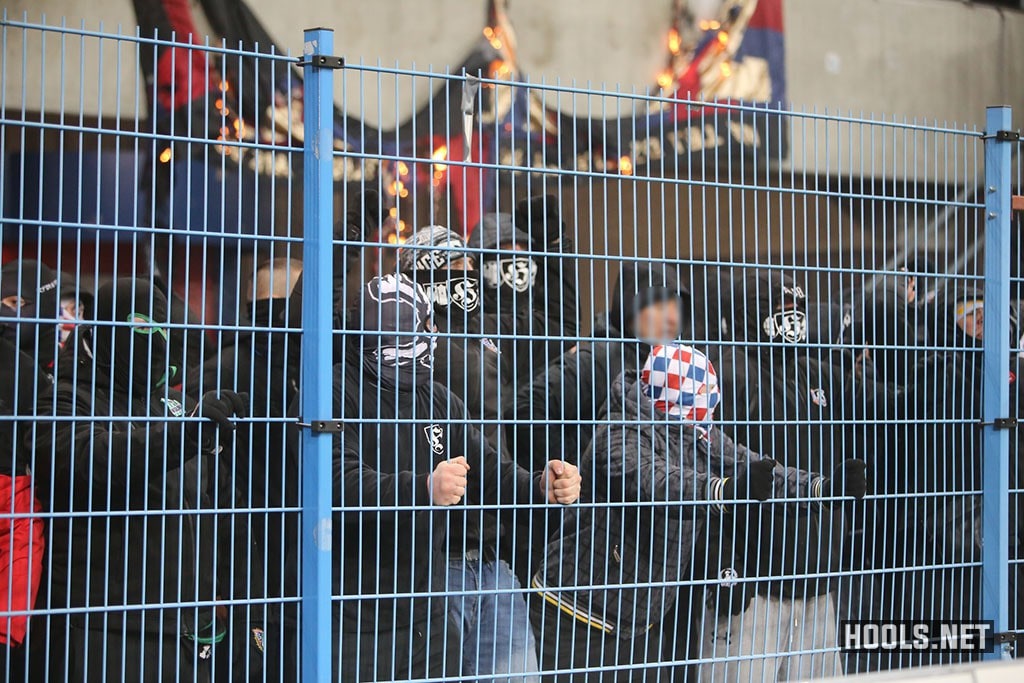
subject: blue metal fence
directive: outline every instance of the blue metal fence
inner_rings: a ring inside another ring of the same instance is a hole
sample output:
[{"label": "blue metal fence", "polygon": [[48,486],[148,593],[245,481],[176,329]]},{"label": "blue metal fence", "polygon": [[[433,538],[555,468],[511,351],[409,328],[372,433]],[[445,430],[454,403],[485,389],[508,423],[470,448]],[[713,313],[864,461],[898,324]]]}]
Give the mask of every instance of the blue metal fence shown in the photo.
[{"label": "blue metal fence", "polygon": [[[528,82],[499,60],[473,76],[341,62],[330,29],[309,29],[299,58],[261,45],[216,46],[193,37],[126,35],[3,16],[0,338],[4,520],[0,530],[2,652],[8,680],[576,680],[775,681],[978,659],[983,653],[929,647],[850,650],[846,621],[991,621],[999,642],[985,657],[1008,656],[1021,623],[1019,527],[1020,255],[1010,197],[1021,184],[1009,107],[989,107],[985,131],[939,124]],[[387,130],[403,96],[419,101],[430,99],[412,119]]]}]

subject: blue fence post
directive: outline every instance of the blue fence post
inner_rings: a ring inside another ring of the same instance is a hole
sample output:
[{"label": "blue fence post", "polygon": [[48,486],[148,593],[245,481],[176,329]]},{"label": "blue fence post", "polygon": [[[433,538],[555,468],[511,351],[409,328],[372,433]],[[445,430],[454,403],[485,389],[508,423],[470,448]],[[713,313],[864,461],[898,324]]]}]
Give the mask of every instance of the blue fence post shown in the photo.
[{"label": "blue fence post", "polygon": [[[312,57],[316,55],[330,55],[333,50],[333,30],[318,28],[304,31],[304,54],[303,247],[303,268],[301,410],[305,422],[330,419],[332,412],[332,349],[333,147],[333,70]],[[302,436],[302,607],[301,630],[302,680],[307,683],[325,682],[330,679],[332,644],[331,633],[332,435],[304,428]]]},{"label": "blue fence post", "polygon": [[[985,317],[984,341],[983,452],[983,565],[982,598],[983,618],[993,621],[997,633],[1004,633],[1008,628],[1009,504],[1009,434],[1004,425],[996,424],[997,420],[1009,417],[1009,389],[1010,333],[1008,312],[1010,308],[1011,155],[1013,143],[999,135],[1000,131],[1010,132],[1012,110],[1004,105],[987,108],[985,151],[985,276],[984,301],[990,314]],[[1002,658],[1005,647],[997,647],[987,658]]]}]

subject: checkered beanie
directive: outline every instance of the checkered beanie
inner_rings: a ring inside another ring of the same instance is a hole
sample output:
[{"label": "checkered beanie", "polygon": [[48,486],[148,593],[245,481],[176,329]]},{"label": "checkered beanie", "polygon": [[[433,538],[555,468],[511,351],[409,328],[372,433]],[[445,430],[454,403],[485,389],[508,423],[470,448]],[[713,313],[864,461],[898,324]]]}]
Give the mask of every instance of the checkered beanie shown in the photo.
[{"label": "checkered beanie", "polygon": [[653,400],[656,409],[687,422],[692,422],[698,428],[708,432],[712,428],[713,414],[721,398],[716,372],[707,356],[693,348],[679,344],[654,345],[641,373],[641,392]]}]

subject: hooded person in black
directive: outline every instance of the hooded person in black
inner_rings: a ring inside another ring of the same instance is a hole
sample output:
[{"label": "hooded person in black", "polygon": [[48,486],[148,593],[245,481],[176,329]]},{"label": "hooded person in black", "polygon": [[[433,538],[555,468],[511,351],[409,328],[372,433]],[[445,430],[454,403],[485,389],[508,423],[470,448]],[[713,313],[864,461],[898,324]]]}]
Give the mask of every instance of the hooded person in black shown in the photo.
[{"label": "hooded person in black", "polygon": [[[719,566],[708,583],[709,619],[702,625],[704,600],[697,600],[698,608],[677,621],[677,601],[690,599],[682,584],[709,556],[694,549],[706,525],[721,526],[720,517],[731,520],[747,507],[733,507],[732,502],[773,498],[863,495],[863,463],[845,462],[830,479],[782,466],[733,441],[715,425],[714,414],[721,397],[714,367],[703,353],[681,344],[655,345],[640,369],[623,372],[613,384],[606,415],[582,461],[589,481],[583,505],[566,513],[564,526],[552,538],[532,584],[537,594],[532,609],[545,671],[560,670],[551,677],[556,681],[618,681],[669,680],[670,670],[690,653],[690,646],[729,625],[733,617],[719,603],[728,591],[718,590]],[[820,638],[789,644],[793,626],[778,618],[778,610],[761,607],[762,630],[732,631],[732,642],[719,649],[713,636],[700,657],[715,657],[757,654],[760,647],[771,647],[784,658],[705,664],[702,668],[725,667],[702,680],[763,680],[760,675],[726,675],[729,667],[742,668],[743,674],[790,659],[826,659],[788,652],[825,645]],[[773,507],[819,506],[815,501]]]},{"label": "hooded person in black", "polygon": [[[339,669],[344,680],[361,681],[458,675],[461,660],[468,676],[496,673],[524,672],[523,665],[536,654],[526,650],[519,653],[524,661],[500,661],[516,644],[484,642],[487,633],[527,639],[529,628],[507,632],[509,616],[502,605],[523,599],[508,586],[480,586],[480,590],[498,591],[488,603],[467,611],[465,603],[476,598],[474,589],[464,585],[466,595],[456,595],[460,588],[447,585],[456,563],[474,563],[464,538],[452,537],[452,519],[463,499],[477,506],[572,501],[579,493],[579,476],[573,466],[553,460],[546,472],[535,476],[499,456],[467,418],[463,401],[433,379],[434,332],[430,320],[432,308],[426,291],[405,276],[374,277],[364,288],[361,304],[349,317],[362,321],[359,336],[346,335],[345,361],[335,367],[335,406],[346,421],[344,432],[334,442],[335,508],[341,510],[335,524],[335,584],[342,597],[334,616],[340,634],[340,652],[335,652],[336,677]],[[422,594],[439,590],[449,592],[446,599],[431,598]],[[460,513],[468,517],[479,513],[468,508]]]},{"label": "hooded person in black", "polygon": [[[967,280],[953,279],[935,297],[928,352],[917,366],[913,386],[918,420],[913,437],[917,446],[911,479],[918,492],[926,494],[917,498],[915,541],[911,545],[919,551],[919,561],[930,566],[978,562],[981,557],[981,498],[971,492],[982,490],[983,443],[981,430],[983,390],[986,379],[983,358],[986,313],[990,316],[1000,313],[986,309],[983,291]],[[976,565],[925,570],[914,599],[921,617],[939,619],[972,619],[980,617],[980,576]],[[1019,557],[1022,522],[1015,498],[1011,493],[1010,557]],[[1020,459],[1016,456],[1019,436],[1011,439],[1010,489],[1019,489],[1023,479]],[[1010,387],[1010,416],[1019,414],[1021,385],[1011,360]],[[1010,319],[1009,348],[1017,337],[1017,322],[1013,310],[1002,313]],[[1022,594],[1012,596],[1010,610],[1020,615]],[[1020,573],[1022,565],[1012,564],[1011,575]]]},{"label": "hooded person in black", "polygon": [[60,421],[38,424],[35,436],[38,451],[52,453],[52,460],[37,458],[37,484],[45,508],[55,513],[50,530],[48,607],[72,609],[65,619],[55,615],[49,629],[50,680],[88,681],[209,680],[209,657],[218,631],[213,608],[193,604],[216,599],[218,592],[212,538],[201,538],[198,511],[209,483],[203,480],[205,467],[186,468],[189,463],[214,458],[225,436],[234,430],[233,415],[244,415],[243,398],[231,392],[208,393],[198,403],[167,387],[173,376],[168,347],[168,305],[162,294],[145,281],[126,278],[103,285],[97,294],[96,326],[77,330],[61,354],[53,396],[42,399],[41,405],[52,405]]},{"label": "hooded person in black", "polygon": [[[484,313],[497,316],[503,336],[499,344],[506,361],[514,368],[517,388],[527,384],[538,369],[544,367],[574,345],[578,329],[578,302],[576,266],[573,259],[574,245],[560,214],[558,199],[553,194],[520,201],[514,216],[502,213],[487,214],[468,238],[468,245],[477,259],[481,273]],[[510,404],[515,401],[515,394],[508,397]]]},{"label": "hooded person in black", "polygon": [[426,290],[433,307],[431,317],[439,332],[433,367],[435,380],[447,385],[466,405],[470,417],[496,450],[507,456],[509,452],[502,427],[502,395],[512,390],[512,374],[492,336],[499,330],[496,317],[483,314],[481,285],[474,257],[466,252],[465,241],[443,226],[431,226],[417,231],[405,244],[399,254],[399,269]]},{"label": "hooded person in black", "polygon": [[[38,419],[38,398],[49,393],[52,387],[51,371],[57,349],[58,283],[54,272],[41,263],[24,259],[6,264],[0,271],[0,364],[6,376],[0,384],[0,509],[14,514],[0,525],[0,603],[15,611],[30,610],[34,605],[40,584],[45,546],[43,520],[26,516],[41,509],[33,490],[33,457],[31,420]],[[0,620],[0,665],[15,681],[20,675],[24,660],[24,643],[29,619],[22,615]]]},{"label": "hooded person in black", "polygon": [[[724,397],[720,411],[722,429],[737,441],[758,452],[769,455],[785,465],[809,471],[831,471],[841,463],[847,440],[842,424],[846,385],[842,376],[828,362],[829,350],[820,353],[807,345],[806,295],[793,278],[774,269],[755,272],[746,271],[733,285],[731,344],[718,349],[719,359],[715,362]],[[777,577],[835,573],[840,568],[846,540],[845,520],[825,509],[796,514],[762,516],[746,535],[776,539],[762,544],[762,553],[754,570],[758,576]],[[819,596],[835,588],[827,578],[793,579],[762,582],[760,589],[772,595],[795,596]]]},{"label": "hooded person in black", "polygon": [[612,383],[623,371],[636,371],[650,352],[650,344],[678,339],[684,332],[680,284],[673,269],[661,263],[628,261],[623,263],[613,290],[611,305],[607,313],[596,320],[593,335],[599,341],[581,343],[535,375],[531,383],[520,388],[516,401],[515,448],[516,460],[526,466],[537,467],[550,453],[563,453],[570,457],[577,457],[588,447],[596,426],[595,422],[609,396]]},{"label": "hooded person in black", "polygon": [[[253,329],[239,335],[237,342],[224,348],[219,356],[206,362],[203,387],[209,389],[221,388],[249,394],[252,421],[236,432],[239,453],[251,453],[251,458],[237,458],[233,471],[242,507],[279,509],[299,506],[298,484],[300,468],[293,451],[287,448],[286,418],[289,407],[298,394],[301,333],[293,329],[288,320],[299,317],[294,309],[301,308],[296,289],[302,270],[301,262],[291,259],[276,259],[257,267],[252,304]],[[250,515],[248,519],[258,543],[260,563],[265,566],[266,596],[297,595],[297,586],[283,584],[284,557],[296,548],[298,515],[294,513],[274,512]]]}]

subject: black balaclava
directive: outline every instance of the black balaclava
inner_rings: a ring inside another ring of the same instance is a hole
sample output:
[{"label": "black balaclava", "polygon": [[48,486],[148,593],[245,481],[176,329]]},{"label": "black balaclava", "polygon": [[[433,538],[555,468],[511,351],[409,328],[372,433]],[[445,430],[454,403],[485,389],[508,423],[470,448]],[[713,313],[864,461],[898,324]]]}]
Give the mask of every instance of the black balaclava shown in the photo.
[{"label": "black balaclava", "polygon": [[433,305],[434,313],[439,324],[456,329],[469,329],[468,320],[479,316],[482,307],[480,278],[476,271],[455,269],[448,267],[454,261],[470,257],[466,250],[466,244],[458,235],[442,226],[429,226],[418,231],[406,242],[399,254],[399,265],[403,273],[407,274],[426,290]]},{"label": "black balaclava", "polygon": [[913,372],[920,351],[917,347],[917,331],[912,315],[913,307],[908,304],[905,285],[895,282],[885,282],[864,298],[862,305],[856,307],[852,314],[853,320],[849,336],[858,349],[868,349],[877,377],[890,384],[902,386],[913,379]]},{"label": "black balaclava", "polygon": [[111,374],[116,390],[129,391],[136,397],[146,396],[172,380],[178,369],[168,366],[168,330],[164,327],[169,317],[167,300],[164,295],[149,282],[141,279],[121,278],[105,284],[99,289],[96,299],[96,323],[92,333],[92,350],[97,366]]},{"label": "black balaclava", "polygon": [[734,288],[734,307],[736,320],[733,332],[734,341],[746,344],[745,353],[750,354],[772,355],[773,351],[796,353],[807,349],[806,297],[802,288],[798,286],[792,277],[773,270],[747,274]]},{"label": "black balaclava", "polygon": [[[25,301],[17,311],[0,304],[0,335],[18,344],[20,349],[35,358],[37,340],[40,365],[47,366],[53,361],[58,330],[57,320],[60,316],[60,291],[56,274],[46,265],[33,260],[24,260],[7,263],[0,270],[0,299],[16,295]],[[32,321],[22,321],[26,318],[52,319],[53,323],[43,323]]]},{"label": "black balaclava", "polygon": [[363,366],[383,383],[408,389],[431,381],[436,338],[428,326],[432,312],[429,298],[425,290],[406,276],[390,275],[374,277],[364,286],[360,303],[355,313],[361,321],[361,353]]},{"label": "black balaclava", "polygon": [[[518,308],[528,307],[532,298],[532,291],[539,269],[539,264],[534,257],[513,250],[510,245],[519,245],[531,250],[531,241],[528,234],[517,228],[511,215],[500,213],[488,214],[475,228],[468,241],[468,246],[474,249],[493,250],[501,249],[503,253],[491,253],[475,254],[480,267],[483,295],[486,312],[504,314],[514,305]],[[499,302],[505,311],[498,311]]]}]

